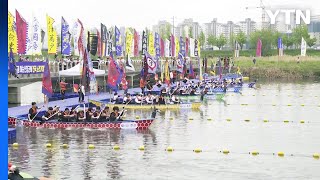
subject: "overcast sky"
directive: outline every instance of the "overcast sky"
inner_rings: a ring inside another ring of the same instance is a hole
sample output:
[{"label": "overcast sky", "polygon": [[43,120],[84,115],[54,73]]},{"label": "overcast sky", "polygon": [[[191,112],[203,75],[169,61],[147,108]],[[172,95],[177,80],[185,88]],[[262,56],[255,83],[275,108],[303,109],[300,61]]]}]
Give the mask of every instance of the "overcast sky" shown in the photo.
[{"label": "overcast sky", "polygon": [[[172,22],[172,17],[175,16],[175,23],[179,23],[186,18],[191,18],[201,24],[209,22],[214,18],[218,18],[218,22],[224,23],[230,20],[236,22],[241,21],[248,17],[261,22],[261,10],[254,8],[247,10],[244,7],[255,7],[260,5],[260,0],[218,0],[220,1],[206,0],[121,0],[45,0],[9,0],[9,10],[15,17],[15,8],[29,23],[32,17],[32,12],[39,20],[41,25],[45,28],[46,24],[45,14],[47,14],[54,18],[57,23],[60,24],[62,15],[71,25],[78,17],[83,23],[85,27],[100,27],[100,23],[104,23],[108,27],[116,25],[119,26],[133,27],[140,30],[146,27],[150,28],[160,20],[166,20]],[[279,7],[284,7],[290,9],[311,9],[311,15],[320,15],[320,6],[319,0],[263,0],[264,4],[267,8],[271,8],[275,9]]]}]

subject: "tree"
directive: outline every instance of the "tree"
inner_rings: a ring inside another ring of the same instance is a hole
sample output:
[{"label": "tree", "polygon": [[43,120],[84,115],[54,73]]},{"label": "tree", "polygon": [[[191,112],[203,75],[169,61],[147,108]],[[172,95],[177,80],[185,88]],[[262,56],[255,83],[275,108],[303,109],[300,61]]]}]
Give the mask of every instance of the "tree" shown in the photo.
[{"label": "tree", "polygon": [[164,25],[166,26],[161,26],[159,29],[159,35],[164,39],[169,39],[171,34],[171,24],[167,23],[167,24]]},{"label": "tree", "polygon": [[244,32],[240,31],[239,35],[238,33],[237,36],[235,38],[236,40],[239,44],[241,51],[242,49],[244,44],[246,43],[247,39],[247,38]]},{"label": "tree", "polygon": [[219,37],[218,39],[217,37],[216,45],[219,49],[220,50],[225,44],[226,46],[227,41],[225,37],[221,34]]},{"label": "tree", "polygon": [[210,46],[215,46],[217,41],[216,37],[213,35],[209,35],[209,37],[207,39],[207,44],[212,45]]},{"label": "tree", "polygon": [[203,31],[201,30],[199,38],[200,46],[203,47],[205,42],[205,35]]},{"label": "tree", "polygon": [[300,48],[302,36],[307,42],[310,38],[310,35],[308,34],[308,30],[306,25],[299,25],[301,26],[296,26],[296,28],[294,28],[292,33],[293,43],[297,49],[299,46]]},{"label": "tree", "polygon": [[188,32],[188,36],[189,38],[193,38],[193,28],[191,27],[189,27]]},{"label": "tree", "polygon": [[317,38],[316,40],[316,38],[312,38],[308,37],[310,38],[306,40],[307,45],[310,47],[314,46],[316,43]]},{"label": "tree", "polygon": [[274,46],[276,42],[274,39],[275,35],[276,32],[274,30],[265,28],[266,29],[259,30],[254,32],[250,34],[249,43],[250,41],[250,48],[255,49],[259,38],[262,42],[262,53],[264,56],[269,55],[271,55],[271,50],[272,46]]},{"label": "tree", "polygon": [[293,38],[292,37],[287,35],[283,35],[282,38],[282,42],[283,44],[287,49],[293,45]]}]

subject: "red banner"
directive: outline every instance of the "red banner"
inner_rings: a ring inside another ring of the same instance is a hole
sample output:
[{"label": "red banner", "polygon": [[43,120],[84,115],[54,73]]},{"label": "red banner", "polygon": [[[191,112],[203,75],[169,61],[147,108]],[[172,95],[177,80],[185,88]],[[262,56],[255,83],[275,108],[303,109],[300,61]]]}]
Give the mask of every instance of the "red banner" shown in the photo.
[{"label": "red banner", "polygon": [[160,56],[163,57],[164,57],[165,52],[164,54],[164,47],[165,49],[164,45],[164,41],[161,37],[160,39]]},{"label": "red banner", "polygon": [[97,31],[97,35],[98,39],[97,46],[97,55],[101,57],[102,55],[102,54],[101,51],[102,53],[101,48],[102,50],[101,43],[101,37],[98,29]]},{"label": "red banner", "polygon": [[139,44],[139,38],[137,33],[135,29],[134,31],[134,57],[140,56],[139,55],[139,48],[138,50]]},{"label": "red banner", "polygon": [[26,52],[26,47],[27,31],[27,23],[24,19],[19,13],[16,9],[16,24],[17,30],[18,46],[18,53],[21,54],[25,54]]}]

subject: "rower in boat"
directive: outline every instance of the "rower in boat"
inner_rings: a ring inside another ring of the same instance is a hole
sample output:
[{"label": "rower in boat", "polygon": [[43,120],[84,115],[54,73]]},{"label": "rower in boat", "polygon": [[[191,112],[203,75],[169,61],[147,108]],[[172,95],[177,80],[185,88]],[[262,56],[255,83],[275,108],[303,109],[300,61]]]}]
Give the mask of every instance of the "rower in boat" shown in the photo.
[{"label": "rower in boat", "polygon": [[243,84],[242,78],[240,78],[238,84],[240,86],[244,85]]},{"label": "rower in boat", "polygon": [[114,93],[114,95],[112,99],[112,102],[115,104],[120,104],[120,98],[118,94],[119,93]]},{"label": "rower in boat", "polygon": [[32,107],[29,109],[28,118],[29,121],[36,120],[42,120],[40,116],[39,118],[37,115],[38,113],[38,109],[41,109],[42,108],[38,108],[36,105],[36,102],[32,102]]},{"label": "rower in boat", "polygon": [[71,110],[70,112],[69,108],[65,108],[64,112],[61,114],[60,119],[64,122],[68,122],[74,119],[75,118],[74,114],[71,114]]},{"label": "rower in boat", "polygon": [[119,116],[119,107],[118,106],[114,106],[113,108],[113,112],[111,112],[109,119],[111,121],[116,121]]},{"label": "rower in boat", "polygon": [[93,115],[93,109],[90,107],[89,107],[86,112],[86,121],[90,121],[89,122],[93,119],[91,119]]},{"label": "rower in boat", "polygon": [[109,108],[107,105],[102,112],[100,116],[100,120],[103,121],[109,121],[110,113]]},{"label": "rower in boat", "polygon": [[42,120],[45,121],[46,121],[56,118],[56,117],[58,113],[59,112],[57,107],[55,107],[55,109],[51,107],[49,107],[46,113],[42,116]]},{"label": "rower in boat", "polygon": [[163,105],[166,104],[165,99],[163,95],[160,95],[159,99],[158,97],[158,103],[159,105]]},{"label": "rower in boat", "polygon": [[135,98],[135,103],[138,104],[142,104],[143,100],[142,95],[142,93],[138,94]]},{"label": "rower in boat", "polygon": [[101,112],[101,110],[99,106],[95,108],[97,109],[96,110],[92,115],[91,120],[94,122],[98,122],[100,118]]},{"label": "rower in boat", "polygon": [[127,93],[125,97],[123,99],[123,104],[125,104],[130,103],[132,99],[129,93]]},{"label": "rower in boat", "polygon": [[70,115],[72,115],[74,120],[78,119],[77,118],[77,112],[75,107],[72,107],[70,113]]},{"label": "rower in boat", "polygon": [[78,121],[84,122],[86,118],[85,117],[84,111],[83,110],[79,110],[77,116]]},{"label": "rower in boat", "polygon": [[147,104],[153,104],[153,99],[151,93],[148,93],[147,97],[145,99]]},{"label": "rower in boat", "polygon": [[178,98],[174,95],[172,95],[171,100],[172,103],[175,104],[179,104],[180,102]]}]

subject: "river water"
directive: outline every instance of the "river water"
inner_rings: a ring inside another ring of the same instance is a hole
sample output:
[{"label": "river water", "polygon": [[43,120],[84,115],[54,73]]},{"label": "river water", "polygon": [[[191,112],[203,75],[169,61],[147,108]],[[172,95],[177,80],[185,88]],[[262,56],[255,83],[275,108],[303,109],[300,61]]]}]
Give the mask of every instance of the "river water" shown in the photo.
[{"label": "river water", "polygon": [[[21,168],[23,172],[27,172],[36,176],[49,176],[55,179],[139,179],[261,179],[320,179],[320,160],[312,157],[313,153],[320,153],[320,87],[320,83],[263,83],[260,90],[244,89],[242,94],[228,94],[224,102],[210,101],[197,111],[162,111],[148,131],[123,131],[84,129],[39,129],[18,127],[17,141],[20,145],[18,149],[9,146],[9,160]],[[133,117],[138,115],[142,118],[151,115],[148,111],[129,111],[127,117]],[[172,153],[164,150],[169,146],[175,149]],[[261,154],[254,156],[248,153],[256,150]],[[52,149],[45,148],[45,143],[52,143]],[[114,145],[120,145],[119,151],[112,150]],[[60,147],[64,143],[69,145],[68,150]],[[202,152],[198,153],[192,152],[196,148],[201,148]],[[279,151],[284,152],[284,157],[276,156]],[[146,148],[143,152],[137,149],[142,145]],[[230,154],[222,154],[221,150],[229,150]],[[89,144],[95,145],[95,149],[88,149]],[[286,119],[289,123],[283,123]],[[305,123],[299,123],[303,119]]]}]

